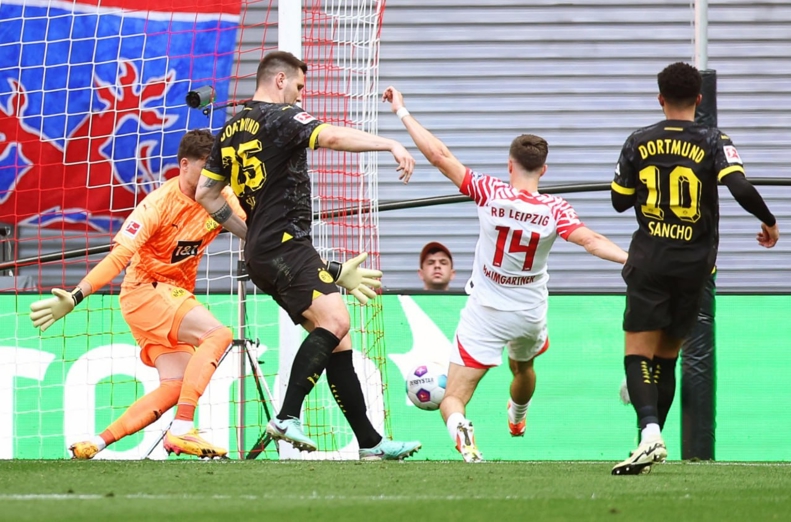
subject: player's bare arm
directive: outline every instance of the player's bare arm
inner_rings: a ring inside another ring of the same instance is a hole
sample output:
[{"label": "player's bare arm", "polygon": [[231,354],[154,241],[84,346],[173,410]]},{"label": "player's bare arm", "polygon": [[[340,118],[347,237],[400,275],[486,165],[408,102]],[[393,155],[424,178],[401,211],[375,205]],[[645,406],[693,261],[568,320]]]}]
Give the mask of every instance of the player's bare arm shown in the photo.
[{"label": "player's bare arm", "polygon": [[239,216],[235,214],[222,193],[226,183],[207,176],[205,170],[201,177],[201,181],[198,185],[195,197],[197,202],[202,205],[209,215],[226,229],[241,239],[245,239],[247,230],[246,224]]},{"label": "player's bare arm", "polygon": [[741,172],[732,172],[723,176],[722,181],[727,187],[738,203],[746,210],[758,218],[761,222],[761,230],[756,237],[758,244],[766,248],[771,248],[775,246],[779,238],[779,230],[776,219],[769,209],[760,194]]},{"label": "player's bare arm", "polygon": [[381,137],[355,129],[330,125],[327,125],[319,131],[318,142],[320,147],[338,151],[353,152],[390,151],[398,164],[397,170],[400,174],[399,179],[406,183],[408,182],[414,169],[415,161],[409,152],[397,141]]},{"label": "player's bare arm", "polygon": [[626,252],[604,236],[584,226],[576,229],[568,235],[568,241],[583,247],[589,253],[602,259],[622,264],[626,262],[628,255]]},{"label": "player's bare arm", "polygon": [[391,103],[391,110],[399,116],[417,147],[430,163],[437,168],[451,181],[458,187],[462,185],[467,168],[449,151],[446,145],[425,128],[406,110],[402,94],[391,86],[384,91],[383,100]]}]

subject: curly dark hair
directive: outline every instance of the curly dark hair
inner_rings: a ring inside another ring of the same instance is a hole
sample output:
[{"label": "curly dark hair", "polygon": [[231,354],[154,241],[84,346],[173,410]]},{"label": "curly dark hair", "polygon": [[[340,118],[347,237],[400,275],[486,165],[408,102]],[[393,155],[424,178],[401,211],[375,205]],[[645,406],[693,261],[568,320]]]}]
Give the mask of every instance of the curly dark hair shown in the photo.
[{"label": "curly dark hair", "polygon": [[694,105],[701,91],[702,81],[702,76],[696,68],[686,63],[680,62],[676,62],[668,66],[659,73],[657,77],[659,90],[665,101],[675,106],[684,108]]},{"label": "curly dark hair", "polygon": [[512,158],[528,172],[534,171],[540,168],[545,164],[548,153],[548,145],[545,139],[538,136],[530,134],[523,134],[514,139],[510,147],[509,154]]},{"label": "curly dark hair", "polygon": [[209,155],[213,146],[214,138],[213,134],[209,130],[203,129],[194,129],[184,134],[180,142],[177,155],[179,163],[183,157],[191,160],[199,160],[206,159]]}]

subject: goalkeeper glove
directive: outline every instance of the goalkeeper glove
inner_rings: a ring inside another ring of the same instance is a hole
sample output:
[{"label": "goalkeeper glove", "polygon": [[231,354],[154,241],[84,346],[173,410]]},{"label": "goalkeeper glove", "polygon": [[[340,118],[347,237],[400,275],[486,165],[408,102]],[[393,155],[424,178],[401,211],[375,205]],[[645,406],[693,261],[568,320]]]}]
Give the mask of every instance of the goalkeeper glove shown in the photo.
[{"label": "goalkeeper glove", "polygon": [[342,264],[336,261],[329,261],[327,268],[328,271],[338,285],[346,289],[352,295],[363,305],[367,304],[368,300],[376,297],[375,289],[381,287],[381,283],[378,279],[382,277],[382,271],[358,267],[364,262],[368,255],[366,251]]},{"label": "goalkeeper glove", "polygon": [[53,297],[36,301],[30,305],[31,312],[30,318],[34,326],[40,328],[42,333],[58,320],[72,311],[76,305],[80,303],[83,299],[83,294],[81,289],[77,287],[70,293],[65,290],[58,288],[52,289]]}]

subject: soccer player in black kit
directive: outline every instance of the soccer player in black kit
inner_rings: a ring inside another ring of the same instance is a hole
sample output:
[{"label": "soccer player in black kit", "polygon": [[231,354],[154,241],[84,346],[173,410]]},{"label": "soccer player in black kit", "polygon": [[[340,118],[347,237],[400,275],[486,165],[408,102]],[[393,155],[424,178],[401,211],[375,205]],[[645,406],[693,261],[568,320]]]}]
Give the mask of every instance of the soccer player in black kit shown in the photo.
[{"label": "soccer player in black kit", "polygon": [[267,426],[267,432],[276,440],[285,440],[299,450],[314,451],[318,445],[302,431],[300,417],[303,401],[326,369],[328,383],[358,442],[360,459],[389,460],[407,458],[420,448],[420,442],[399,442],[384,439],[370,423],[360,383],[352,364],[349,313],[336,285],[344,287],[363,304],[375,296],[381,272],[358,267],[366,258],[366,252],[344,263],[323,261],[311,242],[312,202],[306,149],[321,147],[348,152],[389,151],[397,161],[401,179],[407,182],[414,168],[414,159],[400,143],[358,130],[323,123],[298,106],[305,83],[306,64],[290,53],[279,51],[264,56],[257,70],[257,87],[253,99],[220,130],[203,172],[195,197],[219,224],[232,219],[229,207],[221,198],[221,187],[230,183],[248,216],[244,256],[251,280],[309,332],[294,358],[287,389],[279,413]]},{"label": "soccer player in black kit", "polygon": [[612,205],[618,213],[634,207],[639,227],[633,235],[622,276],[626,284],[626,305],[623,324],[625,332],[625,369],[629,396],[637,414],[642,440],[631,456],[611,469],[614,475],[649,473],[652,463],[664,461],[668,454],[660,431],[675,394],[675,366],[682,341],[695,324],[704,285],[715,264],[718,248],[718,183],[725,184],[738,203],[761,221],[761,230],[757,235],[758,244],[767,248],[773,247],[780,236],[776,220],[755,188],[747,181],[739,153],[728,136],[718,129],[694,123],[695,111],[701,100],[702,77],[696,68],[681,62],[671,64],[658,74],[659,102],[667,119],[633,132],[623,146],[611,187]]}]

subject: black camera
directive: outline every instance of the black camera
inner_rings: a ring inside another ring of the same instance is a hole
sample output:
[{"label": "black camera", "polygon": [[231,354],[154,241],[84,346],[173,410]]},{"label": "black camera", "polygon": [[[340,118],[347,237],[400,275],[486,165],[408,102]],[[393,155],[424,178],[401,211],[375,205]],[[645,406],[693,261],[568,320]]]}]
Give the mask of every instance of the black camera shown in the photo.
[{"label": "black camera", "polygon": [[195,109],[207,106],[214,101],[215,94],[213,87],[207,85],[194,90],[190,90],[186,96],[186,102],[188,106]]}]

